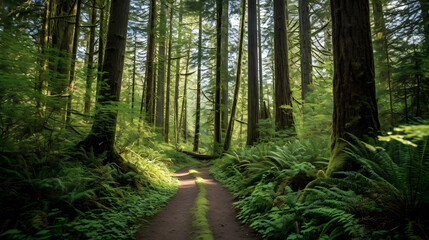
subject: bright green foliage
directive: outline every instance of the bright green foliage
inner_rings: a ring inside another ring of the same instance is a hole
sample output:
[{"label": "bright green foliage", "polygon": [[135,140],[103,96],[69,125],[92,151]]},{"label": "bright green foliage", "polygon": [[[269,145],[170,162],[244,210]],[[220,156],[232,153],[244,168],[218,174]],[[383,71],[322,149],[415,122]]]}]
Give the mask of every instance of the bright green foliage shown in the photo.
[{"label": "bright green foliage", "polygon": [[294,141],[282,146],[260,144],[251,148],[242,149],[216,161],[211,171],[217,179],[234,192],[238,200],[234,205],[240,209],[239,218],[244,222],[248,223],[267,239],[408,239],[412,238],[419,239],[427,234],[428,220],[424,215],[429,205],[428,191],[429,187],[429,166],[427,138],[419,133],[417,138],[413,138],[415,129],[425,129],[420,126],[413,128],[402,128],[402,138],[413,143],[416,147],[396,141],[390,141],[379,146],[367,144],[356,139],[357,146],[349,144],[345,154],[362,167],[360,172],[336,172],[331,179],[315,173],[319,170],[325,170],[327,161],[324,144],[315,144],[310,140]]},{"label": "bright green foliage", "polygon": [[198,171],[192,169],[188,171],[194,176],[194,177],[197,184],[199,188],[199,192],[196,198],[194,207],[190,210],[193,215],[193,225],[194,229],[193,235],[193,239],[198,240],[213,240],[213,236],[206,216],[208,209],[208,201],[206,197],[207,191],[205,186],[204,179],[200,177]]}]

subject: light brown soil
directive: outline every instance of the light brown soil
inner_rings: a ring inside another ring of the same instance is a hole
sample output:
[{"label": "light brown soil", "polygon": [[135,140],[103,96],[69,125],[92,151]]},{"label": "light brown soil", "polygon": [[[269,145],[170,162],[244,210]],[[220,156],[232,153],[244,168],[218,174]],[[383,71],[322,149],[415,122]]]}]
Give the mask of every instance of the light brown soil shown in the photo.
[{"label": "light brown soil", "polygon": [[[136,240],[190,240],[192,235],[192,217],[190,210],[194,205],[195,199],[198,193],[198,187],[195,182],[193,176],[188,173],[189,168],[185,168],[176,172],[175,176],[179,178],[180,182],[179,188],[177,194],[169,201],[164,209],[163,209],[151,219],[140,229],[136,235]],[[209,173],[207,168],[197,168],[201,176],[205,181],[207,192],[207,198],[209,202],[209,210],[207,214],[207,218],[215,240],[244,240],[261,239],[248,227],[241,224],[236,218],[237,211],[232,206],[233,199],[229,191],[221,186],[221,184],[215,181]]]}]

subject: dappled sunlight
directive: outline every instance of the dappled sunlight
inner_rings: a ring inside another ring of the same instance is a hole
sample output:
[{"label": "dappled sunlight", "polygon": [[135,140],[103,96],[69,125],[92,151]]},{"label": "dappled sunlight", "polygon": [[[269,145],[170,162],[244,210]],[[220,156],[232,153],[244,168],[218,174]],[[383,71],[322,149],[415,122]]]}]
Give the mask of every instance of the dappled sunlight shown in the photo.
[{"label": "dappled sunlight", "polygon": [[173,176],[175,177],[179,177],[188,176],[189,174],[189,172],[184,172],[186,173],[174,173]]},{"label": "dappled sunlight", "polygon": [[192,180],[183,180],[180,182],[179,189],[187,188],[196,187],[196,184],[194,179],[190,179]]}]

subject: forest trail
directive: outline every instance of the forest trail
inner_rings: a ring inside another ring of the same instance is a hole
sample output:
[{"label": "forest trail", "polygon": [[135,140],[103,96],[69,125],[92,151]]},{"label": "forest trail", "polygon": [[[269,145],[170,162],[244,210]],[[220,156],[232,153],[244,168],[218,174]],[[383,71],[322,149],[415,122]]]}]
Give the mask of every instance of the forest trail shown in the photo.
[{"label": "forest trail", "polygon": [[[189,172],[189,167],[177,171],[174,175],[180,180],[179,188],[177,193],[158,214],[148,220],[150,224],[144,224],[147,226],[141,228],[136,235],[136,240],[189,240],[193,238],[193,229],[192,225],[193,217],[191,213],[191,209],[194,205],[199,189],[194,177]],[[199,173],[204,182],[207,192],[206,198],[208,199],[208,211],[206,216],[214,239],[225,240],[244,240],[261,239],[248,227],[240,223],[236,217],[237,211],[232,207],[233,200],[232,196],[228,190],[224,188],[210,175],[207,167],[194,167]]]}]

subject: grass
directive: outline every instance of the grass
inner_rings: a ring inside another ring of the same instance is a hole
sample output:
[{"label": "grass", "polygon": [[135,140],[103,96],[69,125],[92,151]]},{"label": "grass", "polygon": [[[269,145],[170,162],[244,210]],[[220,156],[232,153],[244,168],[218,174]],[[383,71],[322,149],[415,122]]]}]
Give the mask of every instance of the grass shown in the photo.
[{"label": "grass", "polygon": [[206,216],[208,209],[208,201],[206,197],[207,192],[204,181],[196,170],[190,168],[189,173],[193,175],[199,188],[199,192],[195,201],[194,207],[191,210],[194,219],[193,222],[193,226],[195,230],[193,239],[198,240],[213,240],[213,236]]}]

